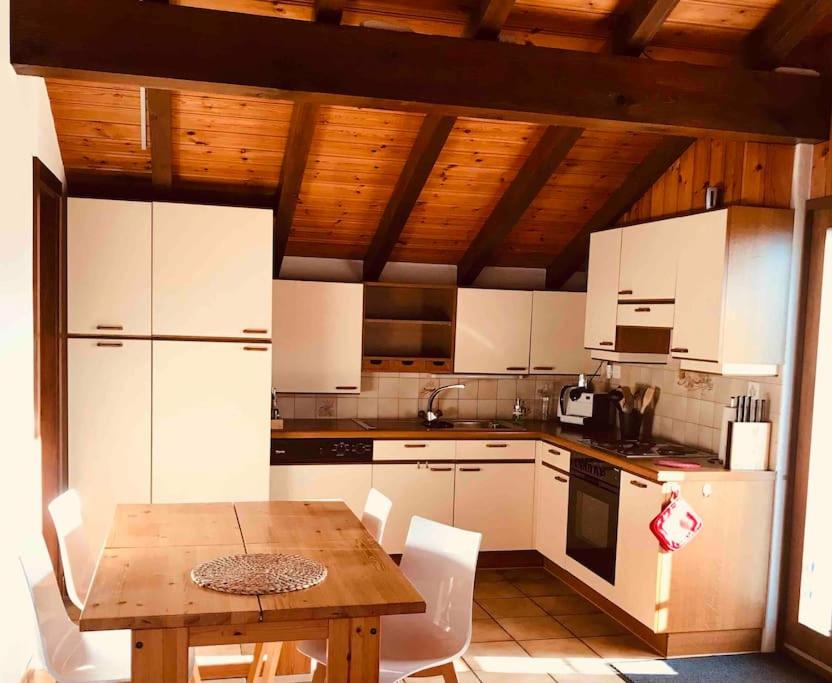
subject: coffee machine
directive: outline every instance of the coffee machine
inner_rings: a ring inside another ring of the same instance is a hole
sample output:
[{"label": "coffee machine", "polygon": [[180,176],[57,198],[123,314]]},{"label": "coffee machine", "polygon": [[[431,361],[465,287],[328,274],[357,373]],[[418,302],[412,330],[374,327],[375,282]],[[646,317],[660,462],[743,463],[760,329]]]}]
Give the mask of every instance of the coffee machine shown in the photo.
[{"label": "coffee machine", "polygon": [[585,427],[597,430],[608,429],[612,423],[612,407],[609,393],[595,392],[582,374],[577,385],[567,385],[562,388],[559,396],[557,413],[560,423]]}]

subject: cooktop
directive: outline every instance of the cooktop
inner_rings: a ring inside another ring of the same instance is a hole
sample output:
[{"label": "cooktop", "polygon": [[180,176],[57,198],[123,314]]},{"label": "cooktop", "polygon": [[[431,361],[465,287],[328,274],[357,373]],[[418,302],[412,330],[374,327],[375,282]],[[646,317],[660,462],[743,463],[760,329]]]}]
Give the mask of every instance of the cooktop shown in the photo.
[{"label": "cooktop", "polygon": [[584,439],[586,443],[594,448],[622,457],[630,458],[683,457],[706,457],[710,455],[694,448],[678,444],[661,442],[634,440],[606,441],[594,439]]}]

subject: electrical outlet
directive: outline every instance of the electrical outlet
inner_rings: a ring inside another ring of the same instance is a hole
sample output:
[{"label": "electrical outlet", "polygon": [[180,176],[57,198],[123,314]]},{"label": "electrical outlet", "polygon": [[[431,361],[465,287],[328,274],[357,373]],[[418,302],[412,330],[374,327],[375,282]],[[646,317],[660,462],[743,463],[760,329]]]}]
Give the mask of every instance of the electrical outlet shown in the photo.
[{"label": "electrical outlet", "polygon": [[613,364],[612,374],[612,378],[615,379],[620,379],[621,377],[621,366],[617,364]]},{"label": "electrical outlet", "polygon": [[606,377],[608,380],[613,378],[613,364],[608,362],[606,363],[605,370]]},{"label": "electrical outlet", "polygon": [[747,387],[747,391],[748,395],[755,399],[761,398],[761,388],[759,382],[749,382]]}]

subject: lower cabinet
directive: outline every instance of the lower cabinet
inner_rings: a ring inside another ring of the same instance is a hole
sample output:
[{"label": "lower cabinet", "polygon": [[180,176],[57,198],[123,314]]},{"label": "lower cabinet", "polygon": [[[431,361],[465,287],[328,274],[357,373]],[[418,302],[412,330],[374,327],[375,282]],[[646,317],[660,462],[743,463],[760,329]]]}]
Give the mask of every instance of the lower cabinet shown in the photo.
[{"label": "lower cabinet", "polygon": [[343,500],[356,516],[361,516],[372,483],[373,473],[373,466],[369,464],[337,465],[287,465],[271,466],[269,476],[270,500],[324,500],[328,499]]},{"label": "lower cabinet", "polygon": [[454,464],[420,462],[404,464],[378,464],[373,466],[373,487],[388,497],[393,504],[382,545],[388,553],[399,553],[403,551],[411,519],[415,514],[448,525],[453,525],[454,505]]},{"label": "lower cabinet", "polygon": [[555,564],[563,566],[566,555],[566,535],[569,489],[569,475],[541,461],[536,467],[535,528],[534,535],[535,549]]},{"label": "lower cabinet", "polygon": [[481,550],[505,550],[528,549],[533,547],[534,463],[528,462],[511,463],[474,461],[457,463],[455,476],[454,523],[456,527],[478,531],[483,534]]}]

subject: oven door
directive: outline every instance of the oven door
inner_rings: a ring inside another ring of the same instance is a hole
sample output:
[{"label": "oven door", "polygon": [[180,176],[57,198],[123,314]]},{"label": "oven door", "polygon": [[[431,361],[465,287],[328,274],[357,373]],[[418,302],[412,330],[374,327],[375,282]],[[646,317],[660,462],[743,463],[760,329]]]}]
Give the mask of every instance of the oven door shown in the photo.
[{"label": "oven door", "polygon": [[566,547],[566,554],[611,584],[615,584],[616,551],[618,524],[619,492],[617,488],[579,472],[572,471],[570,475]]}]

